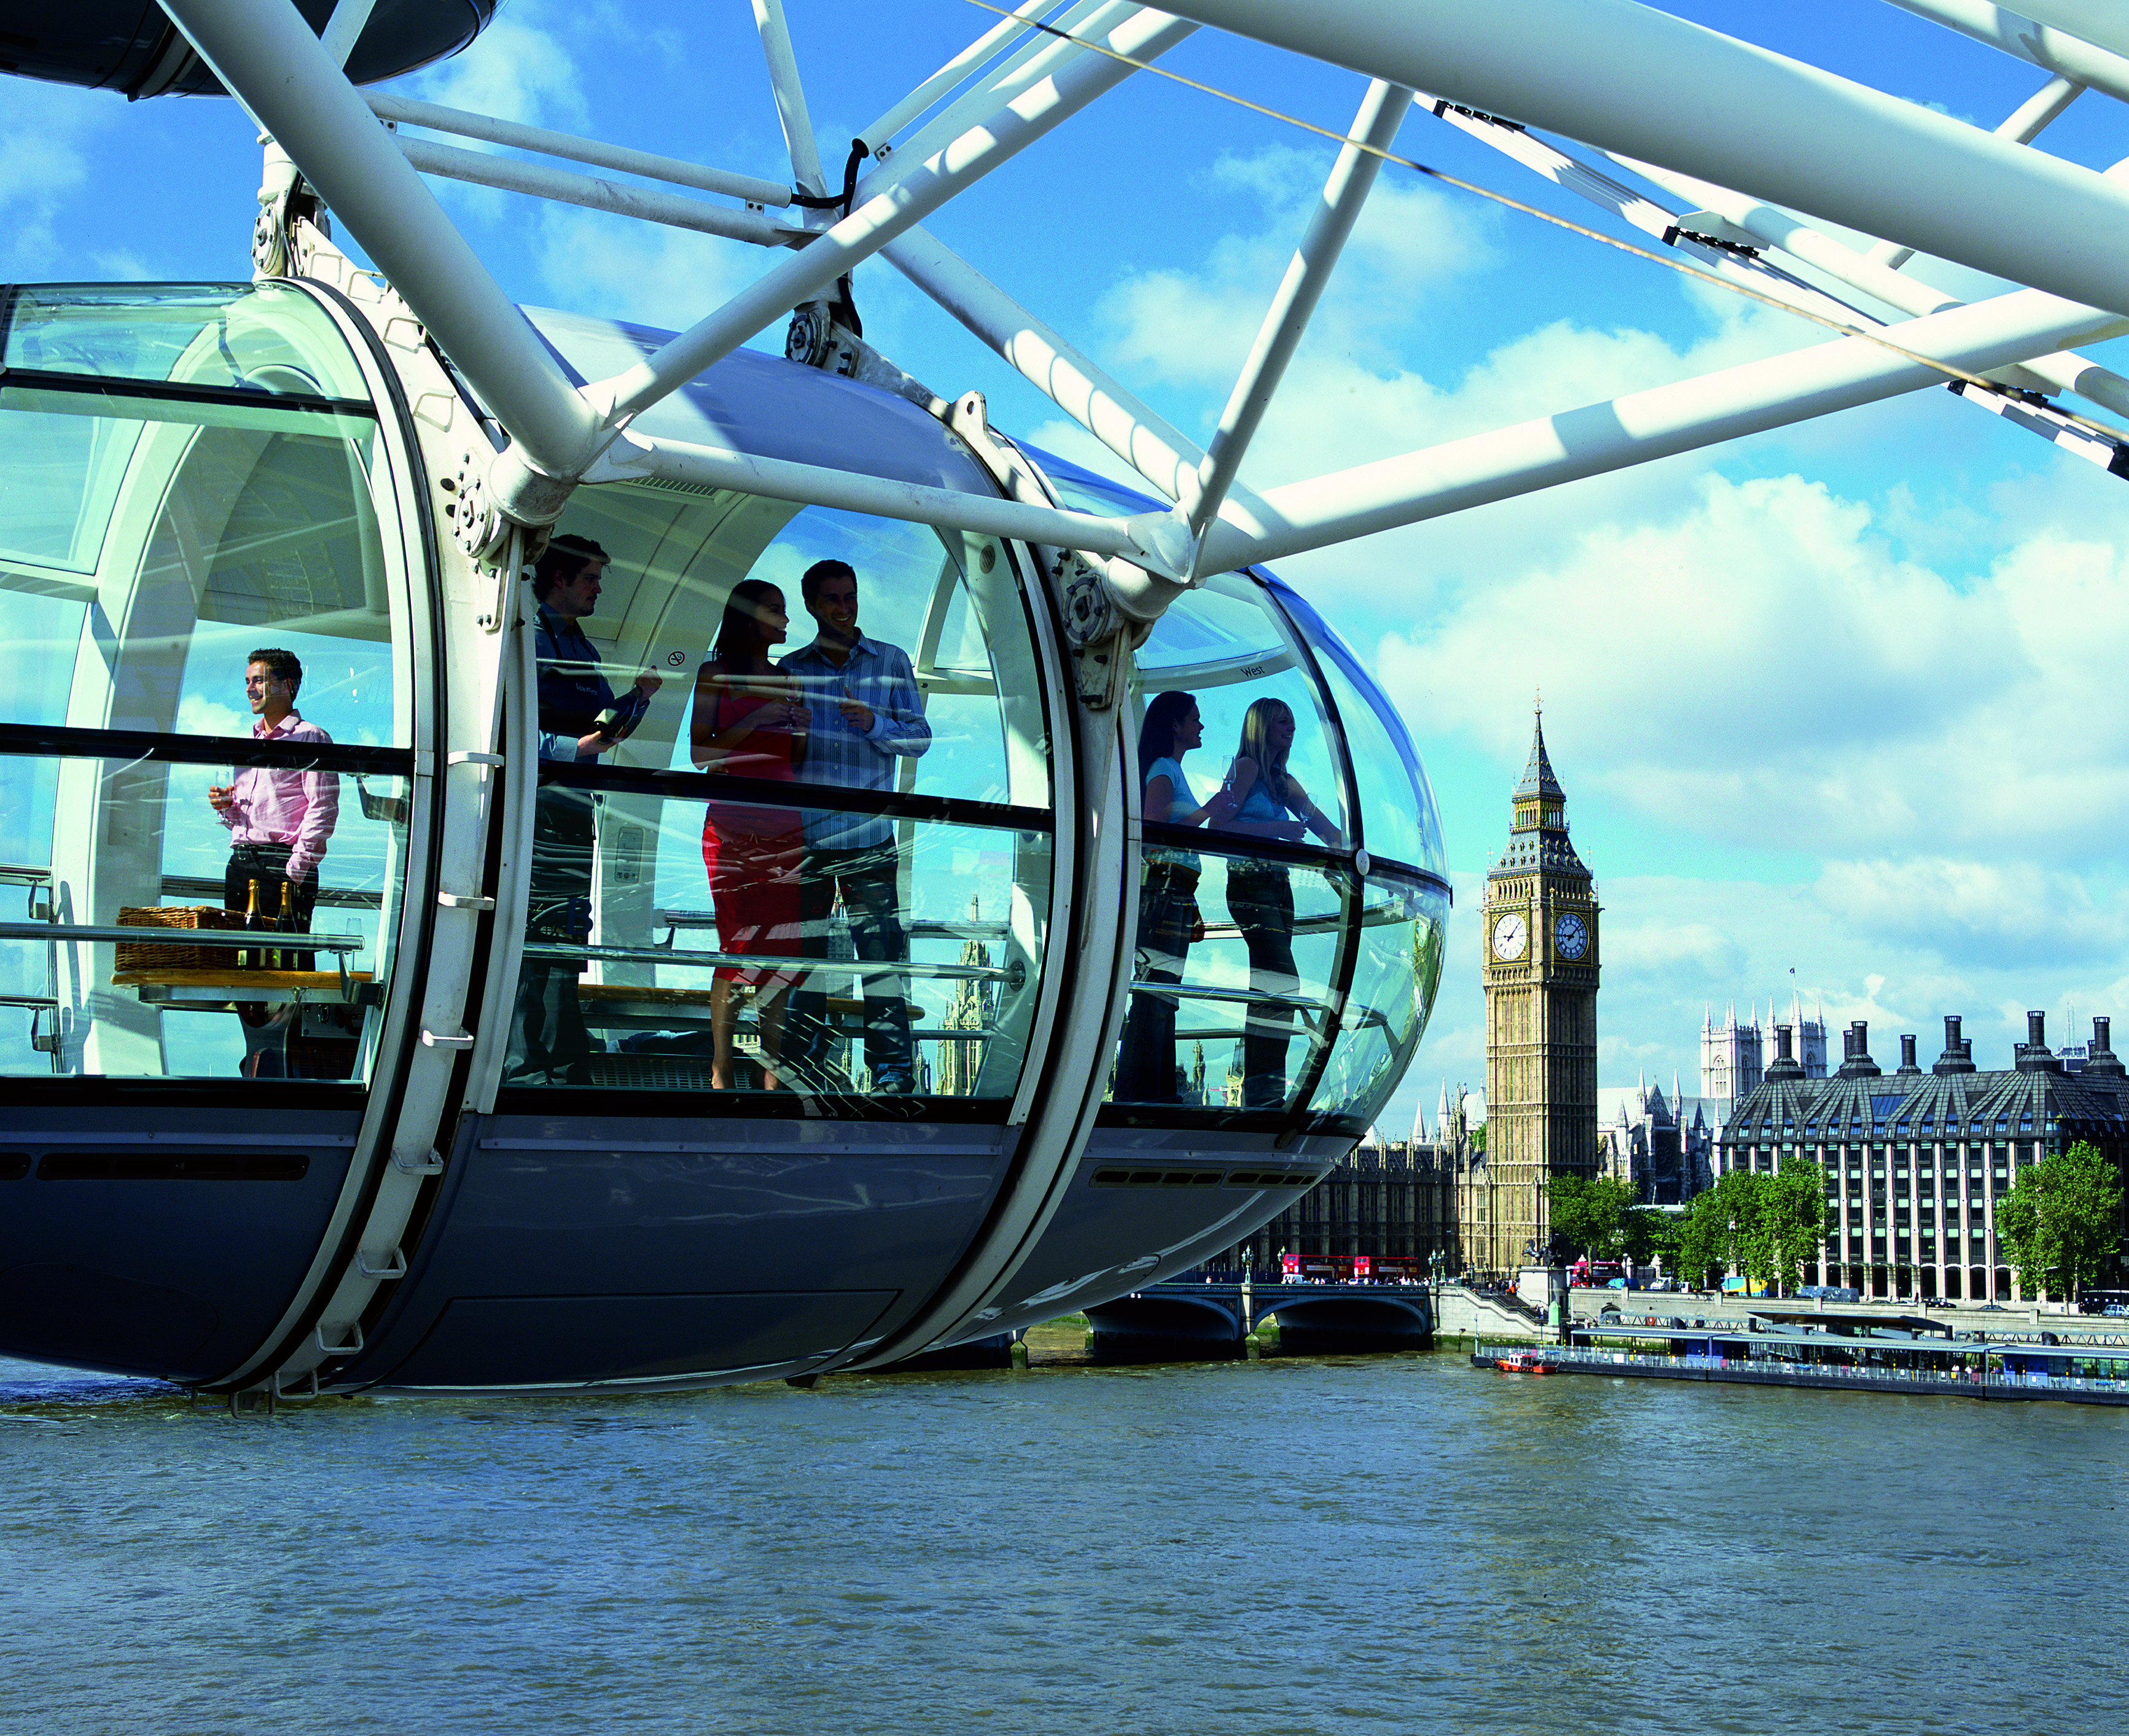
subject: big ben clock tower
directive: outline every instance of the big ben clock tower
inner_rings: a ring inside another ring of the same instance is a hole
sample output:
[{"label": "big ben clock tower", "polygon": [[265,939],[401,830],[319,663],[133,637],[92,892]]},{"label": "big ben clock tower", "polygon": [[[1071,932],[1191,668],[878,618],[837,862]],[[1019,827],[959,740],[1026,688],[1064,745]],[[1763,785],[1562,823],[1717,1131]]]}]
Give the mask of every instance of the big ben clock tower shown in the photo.
[{"label": "big ben clock tower", "polygon": [[1541,1185],[1555,1175],[1593,1177],[1597,1172],[1596,1001],[1599,975],[1598,913],[1593,878],[1572,847],[1564,813],[1565,796],[1548,759],[1539,713],[1526,772],[1513,794],[1512,831],[1506,849],[1488,877],[1482,918],[1483,965],[1487,1016],[1486,1171],[1492,1210],[1483,1246],[1470,1252],[1496,1272],[1508,1272],[1527,1262],[1526,1245],[1535,1244],[1541,1259],[1550,1231]]}]

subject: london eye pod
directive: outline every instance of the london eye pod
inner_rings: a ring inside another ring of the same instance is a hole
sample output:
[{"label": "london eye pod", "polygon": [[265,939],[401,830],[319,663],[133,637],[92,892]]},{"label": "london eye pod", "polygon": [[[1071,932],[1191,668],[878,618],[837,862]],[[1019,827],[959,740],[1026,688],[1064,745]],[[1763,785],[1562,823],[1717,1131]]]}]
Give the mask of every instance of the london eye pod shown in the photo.
[{"label": "london eye pod", "polygon": [[[0,744],[8,797],[9,1123],[0,1228],[0,1350],[204,1384],[458,1388],[683,1383],[807,1371],[1011,1329],[1158,1278],[1238,1242],[1351,1145],[1410,1060],[1438,972],[1447,889],[1432,799],[1397,716],[1320,618],[1265,573],[1218,574],[1165,613],[1140,646],[1122,705],[1091,710],[1069,651],[1056,553],[987,531],[653,478],[579,489],[558,526],[611,558],[588,630],[607,672],[663,678],[641,723],[612,753],[571,764],[542,757],[537,606],[518,564],[471,559],[452,535],[486,417],[426,343],[394,339],[404,309],[313,235],[298,278],[229,285],[19,286],[8,293],[0,396],[0,570],[16,618]],[[736,583],[769,578],[796,604],[806,568],[836,559],[860,574],[864,633],[907,650],[929,742],[875,789],[697,771],[690,690]],[[882,389],[741,350],[645,414],[638,431],[965,495],[972,520],[1013,488],[1114,510],[1113,486],[993,435],[973,401],[936,414]],[[714,1087],[712,1006],[736,946],[704,870],[705,825],[848,835],[884,866],[901,947],[877,948],[857,882],[772,948],[817,996],[817,1049],[765,1091],[765,993],[740,1011],[731,1088]],[[1167,691],[1194,697],[1215,783],[1252,703],[1279,701],[1297,722],[1290,767],[1326,820],[1307,841],[1149,824],[1145,845],[1195,860],[1202,935],[1156,983],[1140,919],[1136,717]],[[245,779],[336,792],[302,953],[222,926],[231,842],[207,795]],[[532,312],[540,335],[581,378],[666,340],[607,321]],[[329,740],[250,734],[243,677],[263,649],[301,662],[295,711]],[[1273,876],[1292,899],[1284,975],[1253,959],[1241,881]],[[551,811],[584,816],[580,908],[555,909]],[[1124,1029],[1135,995],[1166,1009],[1158,1039]],[[582,1020],[577,1052],[540,1044],[557,1017]],[[1120,1099],[1117,1054],[1159,1044]],[[903,1079],[879,1025],[907,1019]]]}]

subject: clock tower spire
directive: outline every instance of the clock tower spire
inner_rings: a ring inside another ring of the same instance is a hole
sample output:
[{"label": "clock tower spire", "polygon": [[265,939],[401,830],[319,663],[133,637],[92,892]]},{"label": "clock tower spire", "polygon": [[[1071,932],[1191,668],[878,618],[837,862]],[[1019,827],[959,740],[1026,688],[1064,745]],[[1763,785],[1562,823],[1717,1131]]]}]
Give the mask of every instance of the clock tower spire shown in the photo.
[{"label": "clock tower spire", "polygon": [[1565,813],[1565,795],[1551,764],[1543,734],[1540,706],[1526,768],[1511,798],[1512,825],[1507,846],[1488,873],[1481,920],[1487,1039],[1486,1245],[1470,1248],[1473,1258],[1502,1272],[1546,1257],[1550,1224],[1541,1187],[1555,1175],[1593,1177],[1598,1172],[1596,1052],[1599,911],[1593,878],[1574,849]]}]

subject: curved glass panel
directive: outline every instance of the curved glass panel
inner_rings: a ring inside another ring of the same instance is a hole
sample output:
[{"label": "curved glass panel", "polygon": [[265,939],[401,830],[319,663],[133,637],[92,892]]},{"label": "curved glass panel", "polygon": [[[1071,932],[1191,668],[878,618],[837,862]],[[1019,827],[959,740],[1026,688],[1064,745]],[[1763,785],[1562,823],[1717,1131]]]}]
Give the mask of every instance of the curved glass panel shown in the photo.
[{"label": "curved glass panel", "polygon": [[[380,517],[391,511],[374,419],[355,407],[298,404],[244,372],[301,368],[307,397],[360,389],[352,359],[317,307],[296,292],[142,290],[17,292],[0,389],[0,578],[15,630],[0,652],[0,854],[25,901],[0,920],[0,1072],[67,1075],[350,1078],[367,1074],[404,869],[412,718],[403,567]],[[300,935],[300,944],[235,933],[255,901],[258,925]],[[182,942],[137,944],[120,930],[188,930]],[[140,391],[117,377],[126,374],[186,390]]]},{"label": "curved glass panel", "polygon": [[369,394],[358,364],[328,316],[307,293],[288,284],[269,283],[226,285],[86,284],[17,287],[6,311],[6,337],[0,360],[8,370],[176,384],[266,395],[288,394],[365,402]]},{"label": "curved glass panel", "polygon": [[1351,652],[1307,602],[1282,586],[1274,591],[1312,650],[1331,692],[1356,780],[1360,810],[1358,843],[1375,857],[1414,866],[1447,878],[1446,858],[1439,815],[1424,768],[1403,721],[1379,689],[1367,678]]},{"label": "curved glass panel", "polygon": [[[1150,861],[1141,895],[1136,975],[1109,1096],[1112,1102],[1176,1109],[1288,1112],[1331,1041],[1339,956],[1351,882],[1343,870],[1265,858],[1216,834],[1188,852],[1164,844],[1161,860]],[[1163,840],[1180,839],[1174,829],[1165,829]]]},{"label": "curved glass panel", "polygon": [[[1045,685],[1012,559],[996,539],[749,497],[630,488],[580,491],[559,530],[565,540],[532,575],[542,784],[538,796],[526,960],[503,1083],[511,1088],[657,1089],[1007,1100],[1017,1088],[1036,1004],[1050,896],[1051,791]],[[719,655],[729,604],[738,619],[756,663]]]},{"label": "curved glass panel", "polygon": [[[1176,600],[1161,617],[1137,654],[1132,689],[1134,718],[1142,733],[1146,709],[1163,692],[1186,692],[1194,702],[1201,740],[1194,761],[1186,744],[1180,760],[1186,793],[1201,806],[1231,775],[1253,706],[1264,701],[1284,707],[1293,726],[1285,766],[1293,786],[1293,805],[1278,814],[1244,811],[1227,824],[1291,840],[1304,835],[1336,849],[1348,842],[1342,754],[1304,660],[1265,587],[1244,574],[1222,574]],[[1154,757],[1177,748],[1172,740],[1147,744],[1140,774],[1149,775]],[[1320,819],[1305,818],[1312,804]]]},{"label": "curved glass panel", "polygon": [[1358,913],[1360,928],[1352,982],[1341,1015],[1339,1033],[1310,1106],[1316,1112],[1363,1125],[1371,1122],[1403,1075],[1417,1049],[1440,979],[1447,925],[1447,900],[1439,890],[1420,882],[1375,874],[1362,883]]}]

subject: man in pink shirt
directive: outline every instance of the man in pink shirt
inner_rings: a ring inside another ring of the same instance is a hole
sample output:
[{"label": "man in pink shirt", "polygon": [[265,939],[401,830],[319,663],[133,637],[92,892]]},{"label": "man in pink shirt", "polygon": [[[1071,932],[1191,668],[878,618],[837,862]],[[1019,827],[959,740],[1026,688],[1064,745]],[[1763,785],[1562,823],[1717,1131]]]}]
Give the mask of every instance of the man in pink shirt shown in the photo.
[{"label": "man in pink shirt", "polygon": [[[279,921],[285,883],[296,930],[308,933],[317,892],[317,868],[338,817],[337,776],[328,771],[253,766],[241,770],[232,785],[209,787],[208,797],[220,820],[232,832],[232,851],[225,877],[225,905],[240,912],[250,907],[252,885],[259,887],[258,908],[269,921]],[[303,673],[298,659],[287,649],[269,647],[250,652],[244,683],[255,721],[252,734],[260,741],[327,743],[331,739],[322,729],[304,721],[293,707]],[[305,953],[293,961],[292,968],[312,968],[312,955]]]}]

